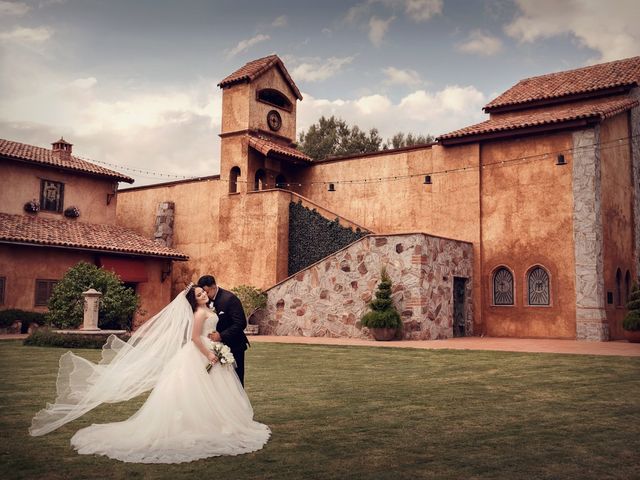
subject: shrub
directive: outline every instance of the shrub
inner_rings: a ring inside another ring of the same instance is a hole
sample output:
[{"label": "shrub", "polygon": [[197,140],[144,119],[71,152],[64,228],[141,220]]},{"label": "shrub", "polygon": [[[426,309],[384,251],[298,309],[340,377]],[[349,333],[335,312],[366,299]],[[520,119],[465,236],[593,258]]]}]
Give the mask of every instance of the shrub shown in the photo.
[{"label": "shrub", "polygon": [[[47,328],[42,328],[33,332],[24,340],[23,344],[29,346],[53,347],[70,348],[84,348],[101,349],[109,336],[109,334],[65,334],[57,333]],[[116,335],[125,342],[130,338],[129,334]]]},{"label": "shrub", "polygon": [[623,320],[623,329],[630,331],[640,331],[640,287],[637,283],[633,286],[626,308],[629,310]]},{"label": "shrub", "polygon": [[55,286],[48,304],[49,312],[45,315],[49,324],[59,328],[77,328],[82,324],[84,313],[84,301],[82,293],[92,287],[103,294],[100,299],[98,326],[104,329],[130,329],[131,319],[139,304],[139,298],[131,288],[126,287],[115,274],[84,262],[80,262],[66,272],[64,276]]},{"label": "shrub", "polygon": [[21,322],[22,326],[21,329],[21,333],[27,333],[30,324],[45,325],[45,317],[43,313],[37,312],[24,311],[19,309],[0,310],[0,328],[8,328],[16,322]]},{"label": "shrub", "polygon": [[375,298],[368,304],[372,311],[365,314],[360,321],[362,325],[369,328],[399,328],[401,324],[400,316],[391,299],[391,289],[392,283],[390,278],[387,273],[384,267],[381,272],[381,280],[375,293]]},{"label": "shrub", "polygon": [[258,310],[265,308],[267,303],[267,295],[262,291],[253,286],[245,285],[240,285],[230,290],[240,299],[247,320]]}]

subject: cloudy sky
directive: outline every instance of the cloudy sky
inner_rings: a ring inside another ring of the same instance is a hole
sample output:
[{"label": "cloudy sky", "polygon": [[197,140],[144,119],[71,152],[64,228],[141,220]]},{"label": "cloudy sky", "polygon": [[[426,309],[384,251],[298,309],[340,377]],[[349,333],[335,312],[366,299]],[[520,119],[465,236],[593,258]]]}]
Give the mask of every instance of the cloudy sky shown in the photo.
[{"label": "cloudy sky", "polygon": [[522,78],[633,56],[640,55],[640,3],[636,0],[310,0],[178,0],[0,0],[0,137],[45,147],[61,136],[74,144],[74,154],[99,162],[106,162],[136,179],[137,185],[219,173],[219,144],[221,93],[215,84],[248,61],[277,52],[304,95],[298,111],[298,129],[304,130],[322,115],[336,115],[363,128],[377,127],[385,139],[398,131],[437,135],[485,119],[481,106]]}]

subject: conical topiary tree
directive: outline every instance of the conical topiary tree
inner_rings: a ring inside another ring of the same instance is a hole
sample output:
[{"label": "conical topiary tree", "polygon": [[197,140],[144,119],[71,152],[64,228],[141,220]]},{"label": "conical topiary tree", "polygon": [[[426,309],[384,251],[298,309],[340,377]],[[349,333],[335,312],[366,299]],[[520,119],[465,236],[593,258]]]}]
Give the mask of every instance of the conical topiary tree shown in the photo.
[{"label": "conical topiary tree", "polygon": [[381,269],[381,280],[375,293],[375,298],[369,304],[371,311],[365,314],[360,321],[362,325],[369,328],[389,328],[396,329],[400,327],[401,323],[400,316],[391,298],[391,289],[392,283],[390,278],[387,273],[385,268]]},{"label": "conical topiary tree", "polygon": [[623,329],[630,331],[640,331],[640,286],[636,283],[633,287],[626,307],[628,311],[623,320]]}]

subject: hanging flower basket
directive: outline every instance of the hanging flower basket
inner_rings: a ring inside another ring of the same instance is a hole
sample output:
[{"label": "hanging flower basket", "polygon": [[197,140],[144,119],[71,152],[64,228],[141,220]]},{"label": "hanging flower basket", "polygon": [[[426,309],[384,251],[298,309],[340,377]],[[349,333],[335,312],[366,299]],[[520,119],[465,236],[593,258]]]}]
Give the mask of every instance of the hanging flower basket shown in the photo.
[{"label": "hanging flower basket", "polygon": [[25,211],[29,213],[37,213],[40,209],[40,205],[37,201],[33,200],[29,201],[24,204],[24,211]]},{"label": "hanging flower basket", "polygon": [[76,218],[80,216],[80,211],[77,207],[73,206],[70,206],[64,210],[64,216],[68,218]]}]

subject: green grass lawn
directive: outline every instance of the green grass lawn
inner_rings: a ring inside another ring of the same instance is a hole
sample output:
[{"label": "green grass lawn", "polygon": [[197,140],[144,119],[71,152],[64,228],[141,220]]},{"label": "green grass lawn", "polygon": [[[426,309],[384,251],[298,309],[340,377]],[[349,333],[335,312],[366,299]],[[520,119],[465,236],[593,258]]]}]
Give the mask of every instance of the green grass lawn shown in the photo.
[{"label": "green grass lawn", "polygon": [[[75,431],[92,423],[123,420],[138,409],[144,398],[115,405],[106,405],[43,437],[32,438],[26,432],[33,414],[54,398],[57,363],[63,349],[26,347],[12,340],[0,342],[0,478],[79,479],[152,478],[227,480],[246,479],[462,479],[485,478],[518,479],[628,479],[640,477],[640,358],[539,354],[271,344],[256,343],[247,354],[247,391],[254,407],[256,420],[269,424],[274,435],[262,451],[235,457],[217,457],[179,465],[125,464],[105,457],[77,455],[68,442]],[[98,350],[81,350],[75,352],[94,360],[98,358]]]}]

